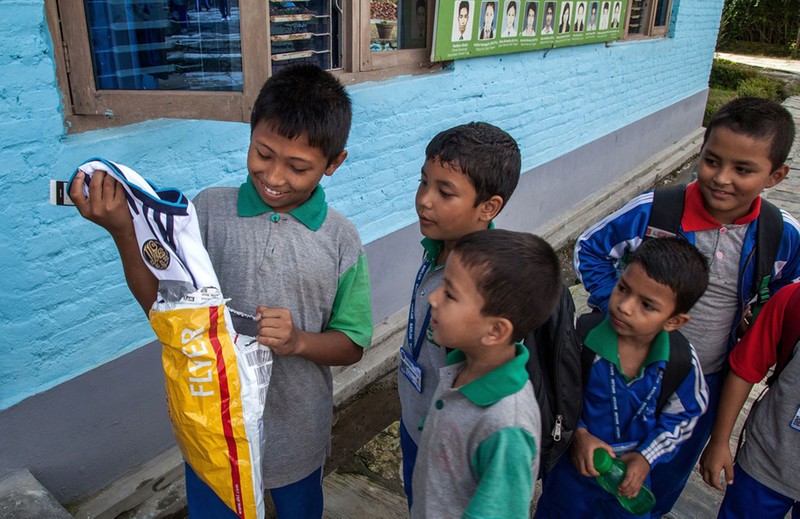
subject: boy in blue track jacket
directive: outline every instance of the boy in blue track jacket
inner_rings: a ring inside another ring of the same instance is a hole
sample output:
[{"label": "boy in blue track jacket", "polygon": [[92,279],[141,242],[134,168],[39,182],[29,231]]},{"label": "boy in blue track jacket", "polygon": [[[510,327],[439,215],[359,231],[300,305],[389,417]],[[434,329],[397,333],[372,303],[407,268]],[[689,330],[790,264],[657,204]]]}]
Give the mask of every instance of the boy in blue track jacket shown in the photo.
[{"label": "boy in blue track jacket", "polygon": [[585,387],[581,420],[575,434],[570,459],[563,457],[544,480],[543,492],[536,509],[536,518],[637,517],[625,511],[614,496],[604,490],[593,477],[598,475],[592,460],[595,449],[601,448],[624,461],[627,467],[626,477],[618,489],[621,496],[635,497],[643,484],[648,484],[650,468],[675,456],[680,444],[690,437],[698,418],[706,410],[708,394],[698,360],[692,348],[692,368],[660,411],[656,409],[670,348],[669,332],[679,329],[689,320],[688,311],[704,291],[708,282],[708,268],[705,260],[695,247],[675,238],[649,241],[630,255],[630,261],[611,294],[607,318],[588,333],[583,345],[596,353]]},{"label": "boy in blue track jacket", "polygon": [[[749,324],[750,299],[760,280],[755,279],[755,249],[757,224],[761,207],[760,193],[782,181],[789,171],[785,162],[794,138],[794,123],[790,114],[777,103],[757,98],[741,98],[724,105],[709,122],[704,139],[696,181],[687,186],[679,233],[680,237],[695,245],[710,262],[709,288],[693,308],[691,321],[682,331],[696,349],[709,390],[709,406],[690,439],[671,462],[663,464],[652,474],[653,491],[658,501],[653,516],[667,514],[678,498],[708,439],[714,419],[728,353]],[[646,236],[653,200],[653,191],[640,195],[584,232],[576,242],[574,266],[590,296],[589,305],[604,311],[627,254],[638,247]],[[789,283],[800,280],[800,224],[788,213],[782,211],[783,229],[769,284],[770,295]]]}]

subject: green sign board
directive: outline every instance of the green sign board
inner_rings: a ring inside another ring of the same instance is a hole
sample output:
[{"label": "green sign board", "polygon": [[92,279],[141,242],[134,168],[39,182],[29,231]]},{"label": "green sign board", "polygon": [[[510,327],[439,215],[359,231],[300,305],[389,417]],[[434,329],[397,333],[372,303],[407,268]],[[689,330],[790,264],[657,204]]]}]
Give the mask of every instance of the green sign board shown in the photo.
[{"label": "green sign board", "polygon": [[626,9],[626,0],[438,0],[436,6],[432,61],[439,61],[517,52],[529,50],[611,41],[621,39]]}]

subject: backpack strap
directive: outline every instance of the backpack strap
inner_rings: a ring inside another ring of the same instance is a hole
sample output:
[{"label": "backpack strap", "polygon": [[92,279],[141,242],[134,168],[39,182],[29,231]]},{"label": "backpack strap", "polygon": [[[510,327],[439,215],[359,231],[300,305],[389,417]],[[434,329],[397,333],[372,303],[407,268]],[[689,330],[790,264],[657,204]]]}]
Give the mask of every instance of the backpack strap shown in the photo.
[{"label": "backpack strap", "polygon": [[595,357],[595,352],[589,348],[584,347],[584,341],[589,332],[601,323],[605,318],[605,314],[598,312],[591,312],[582,315],[577,319],[576,328],[582,347],[581,350],[581,368],[582,384],[585,388]]},{"label": "backpack strap", "polygon": [[654,196],[650,215],[645,233],[645,239],[650,238],[676,237],[678,234],[683,213],[685,196],[686,184],[678,184],[672,186],[656,189],[653,193]]},{"label": "backpack strap", "polygon": [[755,272],[753,283],[753,288],[750,298],[756,297],[756,301],[753,305],[752,310],[754,319],[770,295],[769,284],[780,244],[783,230],[783,220],[779,207],[762,198],[760,213],[757,222]]},{"label": "backpack strap", "polygon": [[659,415],[671,396],[690,373],[692,366],[692,360],[690,344],[688,340],[678,331],[669,332],[670,351],[668,361],[666,365],[662,380],[662,387],[656,405],[656,411]]}]

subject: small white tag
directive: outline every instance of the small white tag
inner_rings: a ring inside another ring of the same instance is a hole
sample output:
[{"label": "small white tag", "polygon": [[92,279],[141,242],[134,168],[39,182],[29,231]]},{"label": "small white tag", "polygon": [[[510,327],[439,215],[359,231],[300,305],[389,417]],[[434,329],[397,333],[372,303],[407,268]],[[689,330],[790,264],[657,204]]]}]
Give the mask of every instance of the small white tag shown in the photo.
[{"label": "small white tag", "polygon": [[798,406],[798,408],[791,422],[790,426],[794,429],[800,431],[800,406]]},{"label": "small white tag", "polygon": [[50,204],[58,206],[73,206],[75,205],[69,196],[67,191],[68,181],[50,179]]}]

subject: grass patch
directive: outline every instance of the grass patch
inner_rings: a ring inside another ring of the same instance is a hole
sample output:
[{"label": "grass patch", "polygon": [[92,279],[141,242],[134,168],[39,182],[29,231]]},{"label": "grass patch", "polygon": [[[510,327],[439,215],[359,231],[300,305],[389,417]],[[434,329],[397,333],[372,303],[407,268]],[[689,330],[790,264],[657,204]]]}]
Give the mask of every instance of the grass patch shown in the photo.
[{"label": "grass patch", "polygon": [[709,119],[723,104],[740,97],[753,96],[769,99],[780,103],[790,96],[800,94],[800,81],[793,81],[771,76],[760,69],[721,59],[714,59],[709,79],[709,94],[704,116],[703,125],[707,125]]}]

